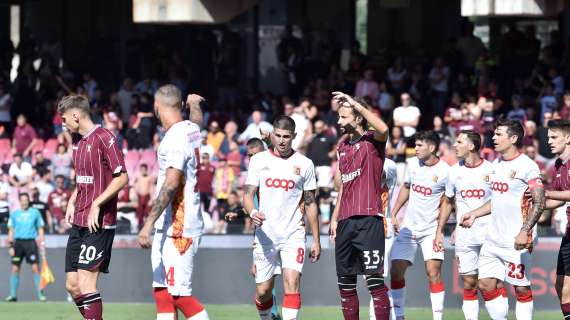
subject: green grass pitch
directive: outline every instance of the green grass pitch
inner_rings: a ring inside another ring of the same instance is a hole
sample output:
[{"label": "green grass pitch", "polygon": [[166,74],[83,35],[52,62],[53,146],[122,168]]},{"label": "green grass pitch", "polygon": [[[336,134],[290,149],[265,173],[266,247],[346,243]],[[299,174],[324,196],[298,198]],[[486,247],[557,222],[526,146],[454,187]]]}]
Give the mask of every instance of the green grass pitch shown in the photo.
[{"label": "green grass pitch", "polygon": [[[73,303],[59,303],[49,302],[45,303],[33,302],[19,302],[17,303],[0,303],[0,319],[34,320],[38,319],[47,320],[59,320],[80,319],[79,314]],[[104,320],[149,320],[154,319],[155,311],[153,304],[132,304],[104,303]],[[258,319],[256,311],[253,305],[206,305],[211,320],[253,320]],[[339,307],[307,307],[302,308],[299,318],[303,320],[343,320]],[[406,320],[431,319],[431,311],[427,309],[414,309],[408,308],[406,312]],[[540,320],[561,319],[561,314],[557,310],[547,312],[535,312],[535,318]],[[455,320],[464,319],[461,310],[457,309],[444,310],[444,320]],[[482,305],[479,319],[484,320],[489,319]],[[368,309],[361,308],[361,319],[368,319]],[[512,313],[508,319],[515,319]]]}]

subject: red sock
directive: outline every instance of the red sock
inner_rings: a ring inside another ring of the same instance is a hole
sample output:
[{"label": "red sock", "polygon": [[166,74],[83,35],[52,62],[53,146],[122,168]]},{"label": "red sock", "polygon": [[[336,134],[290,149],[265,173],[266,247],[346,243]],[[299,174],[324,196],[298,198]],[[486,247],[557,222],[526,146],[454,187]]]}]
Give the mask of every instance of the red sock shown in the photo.
[{"label": "red sock", "polygon": [[84,295],[80,295],[79,297],[73,299],[78,309],[82,316],[84,316],[84,310],[83,305]]},{"label": "red sock", "polygon": [[508,298],[508,293],[505,287],[501,287],[503,288],[498,289],[500,293],[504,298]]},{"label": "red sock", "polygon": [[89,294],[85,294],[83,300],[83,308],[84,312],[83,315],[85,319],[92,320],[102,320],[103,305],[99,292]]},{"label": "red sock", "polygon": [[377,320],[390,320],[390,303],[388,295],[388,288],[384,285],[379,286],[370,291],[373,300],[374,310],[375,315]]},{"label": "red sock", "polygon": [[169,314],[176,313],[176,308],[174,304],[174,301],[172,297],[168,292],[167,288],[154,288],[153,294],[155,299],[157,314],[164,313]]},{"label": "red sock", "polygon": [[346,290],[340,290],[341,302],[341,306],[344,317],[345,320],[359,320],[359,302],[357,292],[355,289],[350,291]]},{"label": "red sock", "polygon": [[299,293],[291,293],[287,294],[287,292],[284,296],[282,307],[292,309],[300,309],[301,307],[301,298]]},{"label": "red sock", "polygon": [[444,283],[443,282],[440,282],[436,283],[431,283],[430,286],[430,292],[433,293],[439,293],[444,291],[445,289]]},{"label": "red sock", "polygon": [[173,298],[175,306],[180,310],[181,310],[185,317],[189,318],[204,310],[204,308],[199,302],[199,301],[192,296],[178,296]]},{"label": "red sock", "polygon": [[391,280],[391,289],[394,290],[401,289],[405,287],[405,279],[401,279],[403,280]]},{"label": "red sock", "polygon": [[477,293],[477,289],[464,289],[463,292],[463,300],[478,300]]},{"label": "red sock", "polygon": [[494,290],[486,291],[481,291],[483,297],[485,301],[491,301],[495,299],[500,296],[501,296],[501,292],[500,289],[492,289]]},{"label": "red sock", "polygon": [[517,294],[517,301],[520,302],[524,303],[533,301],[533,297],[532,292],[530,289],[526,294]]},{"label": "red sock", "polygon": [[563,314],[565,317],[570,316],[570,303],[564,303],[566,304],[561,304],[561,310]]}]

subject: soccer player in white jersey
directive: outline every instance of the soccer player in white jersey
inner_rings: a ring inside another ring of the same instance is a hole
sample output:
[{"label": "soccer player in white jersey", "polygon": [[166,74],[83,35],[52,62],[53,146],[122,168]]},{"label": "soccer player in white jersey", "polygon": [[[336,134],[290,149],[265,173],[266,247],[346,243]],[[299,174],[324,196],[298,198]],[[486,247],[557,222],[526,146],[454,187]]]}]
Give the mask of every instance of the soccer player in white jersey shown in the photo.
[{"label": "soccer player in white jersey", "polygon": [[[437,227],[437,219],[439,215],[441,199],[444,194],[450,167],[436,156],[440,140],[438,135],[431,131],[417,133],[415,137],[415,144],[416,158],[411,159],[407,169],[404,184],[401,188],[392,213],[392,223],[397,236],[394,242],[391,255],[391,289],[396,319],[404,319],[405,287],[405,271],[414,261],[416,252],[419,246],[422,252],[429,281],[433,319],[442,319],[445,290],[441,275],[441,268],[445,253],[435,249],[433,245]],[[401,227],[398,222],[397,216],[402,206],[408,201],[406,213]]]},{"label": "soccer player in white jersey", "polygon": [[[314,166],[312,160],[292,150],[292,141],[295,136],[295,123],[290,117],[280,116],[273,122],[274,130],[271,134],[273,149],[256,154],[250,159],[244,197],[244,208],[249,214],[256,227],[255,233],[253,259],[256,267],[256,290],[255,303],[261,320],[270,320],[273,301],[272,290],[274,286],[274,277],[280,269],[283,277],[284,297],[282,304],[282,318],[289,320],[296,319],[301,306],[300,285],[300,278],[305,258],[306,241],[304,215],[307,215],[313,237],[313,241],[309,257],[315,263],[320,257],[320,244],[317,206],[315,201],[316,183]],[[259,200],[259,209],[255,209],[254,198],[257,193]]]},{"label": "soccer player in white jersey", "polygon": [[471,228],[465,228],[459,225],[462,215],[478,208],[485,204],[490,199],[491,193],[489,179],[492,169],[492,164],[480,157],[481,137],[479,133],[471,130],[465,130],[459,132],[454,146],[457,157],[460,161],[452,167],[446,187],[446,195],[443,199],[436,236],[435,245],[439,250],[443,251],[444,228],[452,210],[452,203],[455,202],[456,216],[458,223],[455,233],[455,254],[459,271],[463,281],[463,311],[466,320],[478,320],[479,306],[477,292],[478,260],[480,250],[486,235],[486,229],[490,216],[479,219]]},{"label": "soccer player in white jersey", "polygon": [[519,121],[499,119],[494,132],[493,141],[496,151],[502,155],[493,162],[493,170],[490,177],[491,200],[481,207],[464,215],[461,222],[465,226],[471,226],[476,219],[491,213],[491,220],[488,225],[486,237],[480,252],[479,263],[479,279],[478,284],[484,298],[487,311],[492,319],[506,319],[508,310],[498,288],[499,281],[506,281],[514,286],[517,299],[516,310],[516,319],[521,320],[532,319],[533,309],[533,300],[529,273],[532,265],[531,251],[536,241],[536,231],[534,227],[545,207],[545,192],[538,166],[534,161],[519,151],[524,135],[524,130]]},{"label": "soccer player in white jersey", "polygon": [[151,261],[153,272],[153,284],[158,320],[176,319],[176,309],[181,310],[187,320],[208,320],[208,315],[205,309],[192,294],[192,277],[194,260],[203,230],[203,223],[200,208],[199,193],[195,192],[196,175],[200,157],[199,151],[201,138],[199,126],[182,118],[182,104],[180,91],[173,85],[164,85],[157,90],[154,104],[155,114],[166,131],[157,151],[158,155],[159,170],[156,189],[158,192],[150,213],[139,235],[139,243],[144,249],[151,246],[151,233],[154,227],[155,233],[152,243]]},{"label": "soccer player in white jersey", "polygon": [[[385,243],[384,262],[383,277],[386,279],[389,273],[390,260],[390,256],[394,238],[394,232],[391,220],[390,202],[396,186],[397,180],[397,167],[395,162],[389,158],[385,158],[383,167],[382,180],[382,192],[380,196],[382,201],[382,207],[385,211],[384,214],[385,224],[384,222],[385,230]],[[376,320],[374,309],[373,298],[370,299],[370,309],[369,316],[371,320]],[[391,307],[391,319],[394,319],[394,309]],[[392,299],[389,292],[390,303],[392,307]]]}]

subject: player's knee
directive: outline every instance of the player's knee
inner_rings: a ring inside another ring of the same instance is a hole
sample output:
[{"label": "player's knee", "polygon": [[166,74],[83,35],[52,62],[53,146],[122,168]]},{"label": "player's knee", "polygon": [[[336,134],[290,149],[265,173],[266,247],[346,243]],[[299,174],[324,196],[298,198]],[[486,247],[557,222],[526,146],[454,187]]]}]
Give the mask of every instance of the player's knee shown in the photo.
[{"label": "player's knee", "polygon": [[365,277],[368,289],[371,291],[380,288],[384,287],[385,285],[383,276],[380,274],[376,274],[372,275],[368,275]]},{"label": "player's knee", "polygon": [[267,301],[271,296],[272,298],[272,288],[271,286],[262,284],[263,285],[257,285],[256,288],[256,295],[259,300],[263,302]]},{"label": "player's knee", "polygon": [[530,287],[531,286],[516,286],[515,288],[515,292],[517,300],[517,301],[522,302],[529,302],[533,300],[532,291]]},{"label": "player's knee", "polygon": [[79,289],[79,287],[76,281],[73,281],[68,279],[66,282],[65,286],[67,291],[72,297],[76,297],[80,295],[81,293]]},{"label": "player's knee", "polygon": [[439,282],[441,278],[441,273],[439,269],[437,268],[431,268],[427,270],[427,275],[430,283]]},{"label": "player's knee", "polygon": [[478,288],[482,291],[490,291],[498,288],[497,287],[492,281],[490,281],[485,279],[481,279],[478,283]]},{"label": "player's knee", "polygon": [[403,280],[405,275],[405,272],[409,264],[409,262],[402,260],[394,260],[391,262],[390,275],[392,280]]},{"label": "player's knee", "polygon": [[338,277],[338,286],[341,293],[346,292],[344,293],[356,292],[357,284],[357,276],[355,275],[348,275],[344,276],[340,275]]},{"label": "player's knee", "polygon": [[285,278],[284,281],[284,289],[286,293],[294,293],[299,292],[299,279],[297,278]]}]

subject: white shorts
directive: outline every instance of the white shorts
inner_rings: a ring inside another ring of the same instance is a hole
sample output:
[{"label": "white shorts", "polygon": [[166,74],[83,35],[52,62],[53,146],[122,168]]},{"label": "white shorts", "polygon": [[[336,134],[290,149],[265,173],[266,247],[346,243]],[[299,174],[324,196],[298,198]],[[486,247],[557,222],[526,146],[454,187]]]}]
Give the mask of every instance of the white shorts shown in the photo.
[{"label": "white shorts", "polygon": [[171,295],[176,296],[188,296],[192,295],[192,283],[193,261],[198,249],[200,237],[194,237],[190,246],[182,255],[176,247],[173,238],[166,236],[166,234],[157,232],[154,236],[151,255],[151,261],[153,272],[153,287],[166,287]]},{"label": "white shorts", "polygon": [[384,267],[383,273],[383,277],[386,279],[389,275],[390,265],[390,256],[392,249],[395,237],[391,237],[385,238]]},{"label": "white shorts", "polygon": [[413,236],[409,230],[404,229],[397,235],[392,248],[392,251],[390,260],[404,260],[408,261],[413,265],[418,245],[420,246],[424,261],[433,260],[444,260],[444,251],[435,252],[433,246],[433,242],[435,238],[435,234],[428,235],[419,237]]},{"label": "white shorts", "polygon": [[516,250],[513,248],[502,248],[486,244],[484,244],[481,249],[478,266],[479,270],[479,279],[488,278],[493,278],[510,283],[515,286],[530,286],[531,282],[529,273],[532,267],[532,257],[528,250]]},{"label": "white shorts", "polygon": [[296,239],[277,244],[260,244],[258,241],[254,242],[253,255],[253,260],[256,267],[256,274],[255,279],[256,283],[262,283],[269,280],[274,276],[281,273],[281,269],[291,269],[302,273],[302,271],[306,255],[306,243],[304,239]]},{"label": "white shorts", "polygon": [[464,275],[476,275],[478,272],[478,266],[479,256],[481,249],[481,245],[475,245],[471,246],[464,246],[456,247],[455,251],[455,255],[458,268],[459,274]]}]

